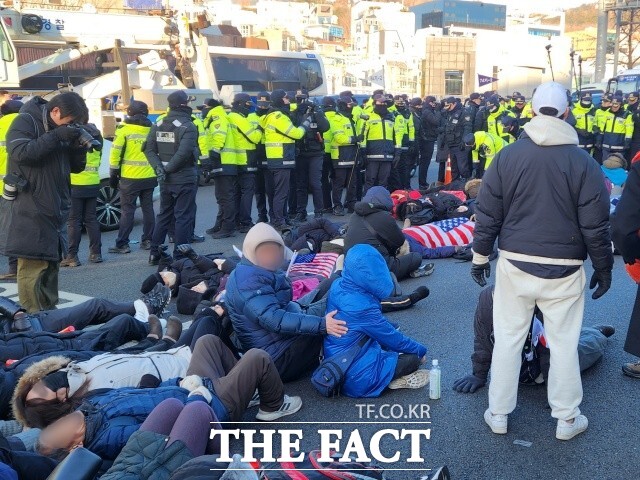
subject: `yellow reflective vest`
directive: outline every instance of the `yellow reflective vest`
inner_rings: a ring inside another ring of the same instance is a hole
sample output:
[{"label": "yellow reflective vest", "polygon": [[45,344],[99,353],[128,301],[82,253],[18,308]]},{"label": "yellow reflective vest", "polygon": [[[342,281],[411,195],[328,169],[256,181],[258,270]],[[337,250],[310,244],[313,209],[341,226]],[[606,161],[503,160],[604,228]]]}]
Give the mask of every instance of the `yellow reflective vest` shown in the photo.
[{"label": "yellow reflective vest", "polygon": [[295,127],[288,115],[278,110],[273,110],[264,117],[263,123],[265,142],[265,149],[267,161],[267,167],[271,169],[279,169],[286,168],[291,169],[295,167],[296,148],[295,141],[303,138],[306,132],[305,128],[301,127]]},{"label": "yellow reflective vest", "polygon": [[10,114],[4,115],[0,118],[0,195],[4,185],[3,179],[7,173],[8,157],[6,145],[6,136],[10,126],[13,121],[18,115],[18,113],[14,113]]},{"label": "yellow reflective vest", "polygon": [[505,115],[513,118],[517,118],[515,114],[509,110],[507,110],[504,106],[500,106],[496,112],[490,114],[487,119],[487,132],[494,134],[498,136],[503,136],[503,129],[499,120],[501,116]]},{"label": "yellow reflective vest", "polygon": [[109,161],[111,169],[119,169],[121,178],[127,179],[138,180],[152,178],[156,177],[155,171],[148,161],[145,155],[143,149],[150,127],[142,125],[123,123],[116,129],[114,138],[110,153]]},{"label": "yellow reflective vest", "polygon": [[226,143],[228,128],[228,121],[227,114],[223,106],[217,106],[209,111],[204,122],[207,132],[207,156],[209,151],[213,151],[220,154]]},{"label": "yellow reflective vest", "polygon": [[239,113],[231,111],[228,115],[228,136],[233,136],[235,163],[244,171],[255,172],[257,169],[257,163],[256,146],[262,142],[262,131],[260,127],[248,117],[246,117]]},{"label": "yellow reflective vest", "polygon": [[609,110],[598,118],[598,129],[601,133],[602,147],[613,151],[621,151],[625,149],[625,144],[632,139],[634,128],[633,117],[631,113],[621,109],[615,113]]},{"label": "yellow reflective vest", "polygon": [[364,125],[363,145],[366,149],[366,156],[368,161],[392,161],[395,153],[395,148],[400,148],[402,136],[405,127],[404,122],[404,118],[400,117],[403,120],[394,119],[392,115],[388,115],[383,118],[373,111]]},{"label": "yellow reflective vest", "polygon": [[73,173],[70,175],[71,185],[74,186],[91,186],[100,184],[100,180],[99,169],[101,161],[101,151],[94,150],[86,154],[86,165],[85,170],[77,174]]},{"label": "yellow reflective vest", "polygon": [[355,164],[357,149],[357,137],[354,123],[352,119],[338,112],[327,112],[326,115],[330,124],[331,138],[330,149],[332,162],[335,168],[351,167]]},{"label": "yellow reflective vest", "polygon": [[[474,132],[475,142],[473,151],[478,152],[483,155],[485,159],[484,167],[485,171],[489,167],[497,153],[503,148],[510,143],[507,140],[492,133],[482,131]],[[480,163],[476,155],[472,158],[474,163]]]}]

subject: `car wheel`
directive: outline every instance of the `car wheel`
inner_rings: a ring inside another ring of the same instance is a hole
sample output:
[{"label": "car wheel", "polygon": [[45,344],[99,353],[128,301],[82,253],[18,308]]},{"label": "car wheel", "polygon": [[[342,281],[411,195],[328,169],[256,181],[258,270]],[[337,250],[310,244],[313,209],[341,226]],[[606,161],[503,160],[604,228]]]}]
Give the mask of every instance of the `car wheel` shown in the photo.
[{"label": "car wheel", "polygon": [[96,210],[97,214],[97,218],[102,231],[109,231],[118,229],[121,215],[121,207],[119,190],[110,187],[107,180],[106,180],[101,183],[97,199],[97,206]]}]

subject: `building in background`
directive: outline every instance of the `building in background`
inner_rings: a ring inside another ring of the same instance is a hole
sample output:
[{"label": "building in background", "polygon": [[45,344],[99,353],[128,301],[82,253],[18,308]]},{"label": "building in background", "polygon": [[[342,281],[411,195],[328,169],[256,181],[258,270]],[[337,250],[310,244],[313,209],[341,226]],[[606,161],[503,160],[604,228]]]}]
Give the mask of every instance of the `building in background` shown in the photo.
[{"label": "building in background", "polygon": [[484,2],[459,0],[432,0],[414,6],[410,9],[415,15],[415,30],[433,27],[445,30],[452,26],[489,30],[504,31],[506,27],[506,6]]}]

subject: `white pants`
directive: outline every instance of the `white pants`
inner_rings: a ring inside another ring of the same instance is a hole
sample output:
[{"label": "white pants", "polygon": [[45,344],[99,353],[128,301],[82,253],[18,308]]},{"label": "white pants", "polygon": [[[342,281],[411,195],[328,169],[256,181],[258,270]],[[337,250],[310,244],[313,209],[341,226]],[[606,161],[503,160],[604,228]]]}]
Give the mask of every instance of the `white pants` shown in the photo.
[{"label": "white pants", "polygon": [[495,342],[492,359],[489,392],[489,409],[494,414],[508,414],[515,410],[522,351],[529,329],[535,306],[539,307],[544,317],[545,336],[550,350],[550,367],[547,385],[548,401],[555,419],[569,420],[580,414],[579,406],[583,396],[577,348],[582,324],[584,307],[585,272],[582,266],[576,273],[562,279],[543,279],[524,273],[500,255],[497,265],[493,312],[493,319]]}]

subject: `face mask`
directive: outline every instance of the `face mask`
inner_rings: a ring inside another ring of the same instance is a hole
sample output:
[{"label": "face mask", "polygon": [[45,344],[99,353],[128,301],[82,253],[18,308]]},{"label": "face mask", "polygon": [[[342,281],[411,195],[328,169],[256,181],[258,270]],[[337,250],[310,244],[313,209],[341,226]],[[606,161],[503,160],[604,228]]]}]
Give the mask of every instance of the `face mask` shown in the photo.
[{"label": "face mask", "polygon": [[267,109],[262,108],[258,108],[256,109],[256,113],[259,117],[263,116],[267,114],[269,110]]},{"label": "face mask", "polygon": [[45,376],[42,380],[45,385],[51,390],[55,392],[61,388],[68,388],[69,385],[66,372],[62,371],[56,371]]},{"label": "face mask", "polygon": [[379,115],[382,116],[386,116],[388,113],[388,109],[386,105],[375,105],[374,108],[374,112]]},{"label": "face mask", "polygon": [[592,106],[592,102],[585,102],[581,101],[580,104],[583,108],[588,108]]},{"label": "face mask", "polygon": [[492,105],[494,106],[489,107],[489,111],[492,113],[494,113],[500,108],[496,105]]}]

